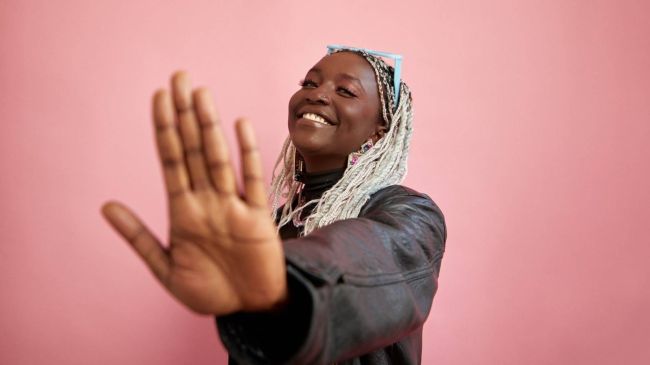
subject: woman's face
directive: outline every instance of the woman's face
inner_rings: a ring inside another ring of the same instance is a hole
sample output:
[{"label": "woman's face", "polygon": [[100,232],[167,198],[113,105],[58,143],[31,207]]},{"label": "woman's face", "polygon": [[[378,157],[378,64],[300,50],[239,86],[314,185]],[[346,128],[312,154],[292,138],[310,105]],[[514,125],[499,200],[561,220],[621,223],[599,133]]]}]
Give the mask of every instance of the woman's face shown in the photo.
[{"label": "woman's face", "polygon": [[362,144],[372,137],[375,142],[385,131],[380,111],[381,106],[373,68],[362,56],[349,52],[339,52],[325,57],[309,70],[299,90],[290,98],[288,125],[291,140],[303,158],[309,172],[320,172],[344,167],[347,163],[347,156],[360,148]]}]

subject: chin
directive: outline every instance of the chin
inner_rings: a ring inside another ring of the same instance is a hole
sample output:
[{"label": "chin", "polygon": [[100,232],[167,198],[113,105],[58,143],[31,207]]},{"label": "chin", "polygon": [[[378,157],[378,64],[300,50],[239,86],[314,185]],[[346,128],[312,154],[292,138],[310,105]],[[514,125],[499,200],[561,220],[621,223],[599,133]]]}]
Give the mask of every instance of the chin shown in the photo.
[{"label": "chin", "polygon": [[322,154],[326,152],[324,148],[321,144],[308,141],[304,141],[300,139],[293,139],[292,137],[292,142],[298,152],[303,156],[316,156]]},{"label": "chin", "polygon": [[290,137],[292,142],[296,148],[302,155],[309,154],[313,154],[326,153],[328,148],[327,147],[332,144],[328,141],[313,133],[305,133],[306,131],[297,130],[290,133]]}]

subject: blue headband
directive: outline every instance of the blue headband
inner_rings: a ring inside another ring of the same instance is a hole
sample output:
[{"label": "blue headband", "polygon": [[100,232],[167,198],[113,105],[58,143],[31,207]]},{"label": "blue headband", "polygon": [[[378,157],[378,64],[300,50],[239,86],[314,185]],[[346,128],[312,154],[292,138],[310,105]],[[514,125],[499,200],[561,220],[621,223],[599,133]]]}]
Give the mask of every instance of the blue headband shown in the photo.
[{"label": "blue headband", "polygon": [[376,51],[367,49],[344,46],[340,45],[327,45],[328,54],[335,52],[333,51],[342,50],[361,51],[371,55],[388,58],[394,60],[394,92],[395,90],[394,107],[396,108],[398,104],[400,95],[401,75],[401,71],[402,55],[395,54],[386,52]]}]

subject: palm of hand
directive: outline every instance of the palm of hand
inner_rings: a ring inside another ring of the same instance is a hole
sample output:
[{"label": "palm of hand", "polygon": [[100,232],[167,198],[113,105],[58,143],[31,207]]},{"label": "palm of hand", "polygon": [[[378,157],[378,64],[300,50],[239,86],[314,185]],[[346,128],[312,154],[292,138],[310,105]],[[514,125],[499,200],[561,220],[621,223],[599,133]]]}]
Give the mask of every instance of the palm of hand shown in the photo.
[{"label": "palm of hand", "polygon": [[209,314],[222,315],[241,310],[268,310],[282,304],[286,299],[286,279],[282,247],[267,207],[259,157],[250,125],[241,119],[237,124],[237,133],[241,151],[244,186],[243,198],[239,196],[227,149],[208,92],[198,89],[191,97],[188,77],[183,73],[177,73],[172,80],[175,109],[168,91],[159,91],[154,98],[154,120],[156,128],[156,138],[168,195],[170,222],[169,246],[165,249],[138,218],[126,207],[118,203],[108,203],[103,207],[104,216],[135,249],[166,289],[181,302],[196,312]]}]

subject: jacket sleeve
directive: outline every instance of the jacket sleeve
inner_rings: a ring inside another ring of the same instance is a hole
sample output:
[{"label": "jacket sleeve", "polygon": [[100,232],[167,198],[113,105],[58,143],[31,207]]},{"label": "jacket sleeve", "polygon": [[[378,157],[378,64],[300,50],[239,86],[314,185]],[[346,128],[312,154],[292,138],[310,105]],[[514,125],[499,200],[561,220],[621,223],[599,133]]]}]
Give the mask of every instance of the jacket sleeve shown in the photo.
[{"label": "jacket sleeve", "polygon": [[306,236],[284,242],[289,288],[289,304],[282,313],[238,313],[216,319],[221,338],[231,357],[244,364],[329,364],[373,351],[398,341],[423,324],[428,315],[437,286],[440,264],[445,249],[446,229],[443,214],[430,198],[402,186],[393,186],[377,192],[364,207],[358,218],[339,221],[317,230]]}]

